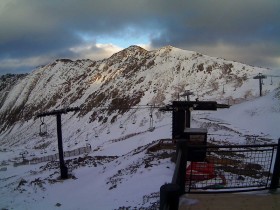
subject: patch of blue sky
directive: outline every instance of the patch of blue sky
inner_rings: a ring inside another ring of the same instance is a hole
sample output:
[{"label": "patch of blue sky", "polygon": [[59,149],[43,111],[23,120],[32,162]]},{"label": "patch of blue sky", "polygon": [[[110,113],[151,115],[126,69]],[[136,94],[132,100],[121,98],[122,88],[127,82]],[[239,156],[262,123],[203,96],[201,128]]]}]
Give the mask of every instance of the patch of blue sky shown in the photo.
[{"label": "patch of blue sky", "polygon": [[147,36],[135,36],[137,37],[132,36],[126,37],[128,36],[121,37],[103,36],[102,37],[98,37],[96,40],[97,43],[104,44],[109,44],[109,43],[117,46],[122,48],[126,48],[132,45],[143,44],[149,44],[149,37]]}]

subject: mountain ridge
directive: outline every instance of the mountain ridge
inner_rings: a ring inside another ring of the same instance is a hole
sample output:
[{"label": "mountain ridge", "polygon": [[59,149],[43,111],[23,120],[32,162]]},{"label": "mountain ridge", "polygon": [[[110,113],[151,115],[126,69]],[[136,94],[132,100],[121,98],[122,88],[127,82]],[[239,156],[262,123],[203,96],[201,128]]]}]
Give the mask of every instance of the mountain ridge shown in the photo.
[{"label": "mountain ridge", "polygon": [[[82,60],[59,59],[35,70],[19,80],[16,84],[12,85],[0,106],[0,134],[16,124],[31,120],[40,112],[71,106],[80,106],[82,110],[78,116],[91,123],[105,124],[112,123],[128,110],[121,110],[113,111],[117,107],[125,104],[129,107],[148,104],[165,105],[178,98],[183,92],[190,89],[199,100],[217,100],[225,103],[232,99],[236,101],[256,97],[259,93],[257,81],[251,78],[258,73],[270,73],[268,69],[253,67],[240,63],[212,57],[195,52],[183,50],[168,45],[157,50],[149,51],[134,45],[112,55],[107,59],[93,61],[88,59]],[[276,84],[263,88],[264,94],[276,88]],[[107,110],[98,113],[99,107],[110,107],[111,111]],[[4,93],[2,89],[1,96]]]}]

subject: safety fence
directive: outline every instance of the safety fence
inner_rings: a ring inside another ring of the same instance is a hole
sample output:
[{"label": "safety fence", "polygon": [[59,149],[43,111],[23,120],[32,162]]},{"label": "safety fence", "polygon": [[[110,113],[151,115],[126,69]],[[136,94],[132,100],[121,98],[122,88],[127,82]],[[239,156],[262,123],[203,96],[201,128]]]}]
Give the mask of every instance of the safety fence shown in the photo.
[{"label": "safety fence", "polygon": [[[83,154],[85,154],[91,152],[91,147],[92,146],[88,145],[87,146],[79,148],[69,151],[65,151],[64,153],[64,157],[68,157],[77,156]],[[29,164],[37,164],[43,162],[51,161],[55,161],[55,160],[59,159],[59,155],[57,152],[56,154],[42,157],[38,158],[35,158],[29,161]]]},{"label": "safety fence", "polygon": [[[273,191],[280,187],[279,179],[280,177],[280,138],[277,144],[252,145],[217,146],[195,145],[188,145],[187,140],[183,139],[181,140],[177,140],[176,157],[176,165],[171,183],[161,186],[160,193],[160,209],[178,209],[179,196],[186,193],[227,193],[252,191],[268,189]],[[189,161],[190,157],[198,157],[199,160],[195,161],[196,160]],[[202,156],[204,160],[200,160]]]},{"label": "safety fence", "polygon": [[228,146],[208,146],[204,148],[188,148],[194,150],[198,153],[204,151],[206,152],[206,159],[202,162],[193,162],[187,161],[186,167],[185,186],[185,191],[189,193],[201,193],[242,191],[261,190],[270,188],[271,180],[273,176],[272,172],[273,163],[278,145],[276,144],[272,144],[268,145],[250,145]]}]

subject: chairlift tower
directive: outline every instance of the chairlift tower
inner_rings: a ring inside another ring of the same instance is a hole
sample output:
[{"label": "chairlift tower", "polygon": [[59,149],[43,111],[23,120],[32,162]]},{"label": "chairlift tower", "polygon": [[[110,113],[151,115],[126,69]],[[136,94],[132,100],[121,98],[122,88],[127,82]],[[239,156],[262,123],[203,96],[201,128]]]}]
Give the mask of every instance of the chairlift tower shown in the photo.
[{"label": "chairlift tower", "polygon": [[190,101],[190,95],[194,95],[194,93],[189,90],[185,90],[187,91],[180,96],[184,97],[187,97],[187,101]]},{"label": "chairlift tower", "polygon": [[209,110],[209,111],[213,110],[214,111],[218,109],[219,108],[229,108],[230,106],[226,104],[219,104],[215,101],[173,101],[172,105],[167,105],[166,107],[160,108],[160,111],[172,111],[172,139],[181,139],[185,129],[191,127],[191,112],[194,110],[201,111],[205,111]]},{"label": "chairlift tower", "polygon": [[69,108],[71,107],[63,109],[58,110],[54,110],[49,112],[45,112],[41,113],[36,116],[38,118],[42,117],[55,115],[56,116],[57,124],[57,133],[58,143],[59,159],[60,163],[61,179],[67,179],[68,177],[68,169],[66,165],[65,166],[64,157],[63,147],[62,138],[62,131],[61,120],[61,116],[62,114],[66,114],[69,112],[78,111],[81,109],[78,107]]},{"label": "chairlift tower", "polygon": [[266,76],[261,73],[260,73],[256,76],[252,78],[254,79],[258,79],[259,80],[259,84],[260,96],[262,96],[262,91],[263,79],[267,78],[267,76]]}]

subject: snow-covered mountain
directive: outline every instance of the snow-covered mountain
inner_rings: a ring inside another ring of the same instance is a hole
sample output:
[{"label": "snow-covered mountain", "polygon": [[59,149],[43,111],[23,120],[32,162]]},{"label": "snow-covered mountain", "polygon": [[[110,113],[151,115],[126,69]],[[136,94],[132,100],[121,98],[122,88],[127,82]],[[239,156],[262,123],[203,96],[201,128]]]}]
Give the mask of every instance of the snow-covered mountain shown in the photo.
[{"label": "snow-covered mountain", "polygon": [[[73,61],[66,59],[60,59],[48,65],[40,67],[25,77],[18,79],[16,83],[1,89],[0,123],[0,131],[3,137],[15,126],[24,126],[28,120],[33,120],[34,116],[40,112],[71,106],[79,106],[83,110],[74,117],[97,126],[109,126],[120,119],[123,113],[131,113],[121,120],[131,123],[133,112],[125,109],[114,109],[123,106],[127,107],[151,104],[162,105],[169,103],[187,90],[191,90],[198,99],[202,100],[211,99],[226,103],[235,103],[258,96],[259,92],[257,80],[251,78],[259,73],[271,74],[270,70],[251,66],[218,58],[211,57],[194,52],[182,50],[169,46],[153,51],[148,51],[137,46],[132,46],[111,56],[110,58],[98,61],[84,60]],[[275,82],[271,85],[264,85],[263,90],[264,94],[276,88],[279,85]],[[100,110],[101,107],[110,107],[110,110]],[[100,132],[98,128],[95,132]]]},{"label": "snow-covered mountain", "polygon": [[[0,77],[0,146],[1,176],[0,207],[8,209],[50,209],[54,208],[67,209],[119,209],[123,206],[133,208],[153,209],[158,202],[160,185],[171,181],[174,165],[170,160],[173,151],[163,151],[155,153],[147,152],[147,148],[159,140],[171,137],[171,113],[164,113],[155,108],[151,110],[145,105],[150,104],[163,106],[179,98],[188,89],[195,94],[190,99],[215,100],[221,103],[237,104],[228,109],[211,112],[194,112],[192,119],[192,127],[206,127],[212,140],[221,143],[247,143],[251,135],[257,135],[260,143],[275,141],[279,137],[275,126],[280,124],[279,95],[279,80],[264,80],[263,97],[259,97],[259,81],[252,78],[259,73],[271,76],[271,70],[211,57],[194,52],[182,50],[169,46],[153,51],[148,51],[137,46],[132,46],[113,55],[109,58],[100,61],[59,59],[52,63],[34,70],[30,74],[8,80]],[[23,151],[27,151],[26,158],[30,159],[51,156],[57,154],[56,119],[50,116],[44,118],[44,122],[47,126],[48,134],[44,136],[39,135],[41,120],[34,117],[40,112],[69,107],[81,107],[81,112],[72,112],[62,116],[63,143],[66,151],[75,151],[90,143],[92,150],[88,155],[73,156],[66,158],[66,162],[73,176],[71,180],[59,181],[59,167],[57,161],[18,166],[14,162],[21,162]],[[150,113],[153,117],[154,132],[150,132]]]}]

